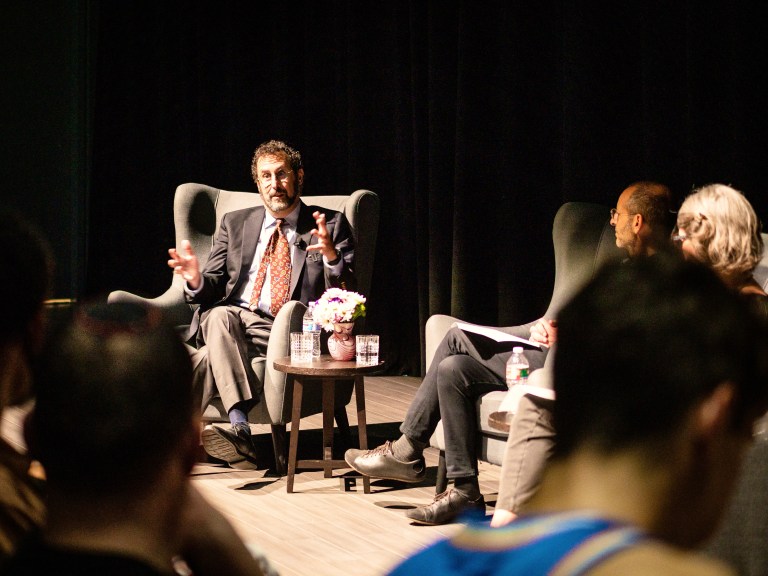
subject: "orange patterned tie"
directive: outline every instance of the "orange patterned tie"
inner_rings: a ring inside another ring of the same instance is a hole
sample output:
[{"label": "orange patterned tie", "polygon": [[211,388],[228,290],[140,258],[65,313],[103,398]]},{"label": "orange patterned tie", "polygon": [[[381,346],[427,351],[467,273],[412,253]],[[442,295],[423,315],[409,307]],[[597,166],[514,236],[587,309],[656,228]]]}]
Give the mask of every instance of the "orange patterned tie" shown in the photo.
[{"label": "orange patterned tie", "polygon": [[284,219],[276,219],[276,229],[270,238],[259,266],[250,301],[250,309],[255,310],[258,306],[259,298],[265,280],[267,267],[269,266],[270,274],[270,312],[272,316],[276,316],[281,307],[288,301],[291,272],[290,246],[282,228]]}]

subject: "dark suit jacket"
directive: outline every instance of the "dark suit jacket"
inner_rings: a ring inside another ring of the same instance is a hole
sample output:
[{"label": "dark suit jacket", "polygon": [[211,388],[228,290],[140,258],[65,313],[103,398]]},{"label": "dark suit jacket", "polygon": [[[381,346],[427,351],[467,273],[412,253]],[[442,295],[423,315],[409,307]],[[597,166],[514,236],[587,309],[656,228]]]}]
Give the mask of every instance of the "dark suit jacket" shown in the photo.
[{"label": "dark suit jacket", "polygon": [[[350,290],[355,290],[354,268],[354,241],[348,221],[342,213],[315,206],[310,206],[301,201],[297,225],[296,248],[292,265],[291,286],[290,291],[292,300],[299,300],[305,303],[319,298],[327,287],[338,287]],[[189,302],[200,304],[200,313],[214,306],[229,303],[229,297],[240,294],[247,279],[253,261],[266,210],[262,206],[230,212],[224,215],[208,260],[202,269],[203,282],[201,290],[193,297],[186,296]],[[310,232],[317,226],[312,214],[316,210],[326,215],[326,225],[343,262],[342,273],[337,276],[329,274],[320,252],[307,252],[307,246],[316,243],[317,239]],[[195,332],[198,324],[196,313],[191,332]]]}]

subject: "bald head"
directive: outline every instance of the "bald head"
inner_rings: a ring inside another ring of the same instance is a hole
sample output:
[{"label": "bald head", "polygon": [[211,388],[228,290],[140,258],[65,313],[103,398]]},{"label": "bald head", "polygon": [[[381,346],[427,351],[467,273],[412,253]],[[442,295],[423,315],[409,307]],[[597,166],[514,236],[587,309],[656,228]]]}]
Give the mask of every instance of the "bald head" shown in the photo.
[{"label": "bald head", "polygon": [[627,250],[630,257],[651,255],[665,248],[669,241],[672,220],[671,216],[672,196],[670,189],[665,185],[656,182],[640,181],[632,184],[625,189],[620,196],[616,208],[616,214],[611,222],[615,229],[617,247]]}]

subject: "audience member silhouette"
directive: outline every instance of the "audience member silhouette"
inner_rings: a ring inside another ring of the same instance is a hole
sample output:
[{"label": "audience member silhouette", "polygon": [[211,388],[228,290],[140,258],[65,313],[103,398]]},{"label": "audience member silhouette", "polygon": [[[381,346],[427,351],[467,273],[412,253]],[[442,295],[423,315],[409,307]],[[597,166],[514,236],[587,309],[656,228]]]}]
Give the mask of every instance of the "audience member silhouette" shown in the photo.
[{"label": "audience member silhouette", "polygon": [[731,493],[745,452],[752,441],[752,425],[768,407],[768,337],[765,320],[707,266],[667,254],[607,266],[563,308],[558,317],[558,350],[554,358],[554,385],[558,400],[553,409],[558,438],[540,487],[518,520],[498,529],[477,523],[418,552],[394,569],[393,575],[430,573],[453,574],[587,574],[593,576],[613,574],[731,574],[726,565],[693,552],[716,528]]},{"label": "audience member silhouette", "polygon": [[[48,242],[34,225],[18,212],[5,210],[0,215],[0,243],[4,248],[6,260],[0,270],[0,300],[3,304],[3,319],[0,323],[0,417],[6,408],[24,404],[32,394],[31,364],[42,347],[46,330],[44,301],[49,295],[52,280],[53,260]],[[41,525],[45,515],[43,483],[37,478],[30,475],[31,458],[0,437],[0,546],[0,566],[14,551],[25,534]]]},{"label": "audience member silhouette", "polygon": [[41,461],[47,477],[48,519],[39,534],[27,540],[6,568],[9,575],[40,574],[53,568],[57,574],[170,574],[174,560],[181,558],[196,576],[211,574],[263,574],[259,564],[222,515],[209,505],[190,483],[189,473],[197,458],[200,435],[200,411],[193,398],[191,357],[173,328],[162,320],[158,311],[131,304],[94,304],[79,307],[72,319],[52,335],[36,370],[37,395],[28,433],[29,448]]}]

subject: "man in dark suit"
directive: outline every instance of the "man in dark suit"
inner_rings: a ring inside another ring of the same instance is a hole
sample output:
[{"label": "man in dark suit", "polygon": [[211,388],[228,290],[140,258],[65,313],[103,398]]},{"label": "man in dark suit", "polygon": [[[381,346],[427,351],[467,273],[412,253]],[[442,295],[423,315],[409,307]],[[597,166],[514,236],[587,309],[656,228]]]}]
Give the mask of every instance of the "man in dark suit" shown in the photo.
[{"label": "man in dark suit", "polygon": [[328,287],[354,288],[354,242],[349,224],[342,213],[307,205],[300,200],[304,184],[304,172],[300,153],[283,142],[273,140],[258,146],[252,161],[252,174],[265,205],[224,214],[208,261],[202,269],[189,241],[183,240],[179,249],[170,248],[168,265],[184,278],[187,301],[200,304],[196,341],[198,349],[194,354],[196,390],[202,390],[203,407],[218,392],[232,424],[231,430],[213,426],[203,436],[203,445],[209,454],[239,468],[253,468],[256,463],[256,453],[247,419],[248,410],[258,401],[261,387],[250,365],[250,359],[264,355],[275,316],[286,301],[293,299],[306,303],[318,299]]}]

